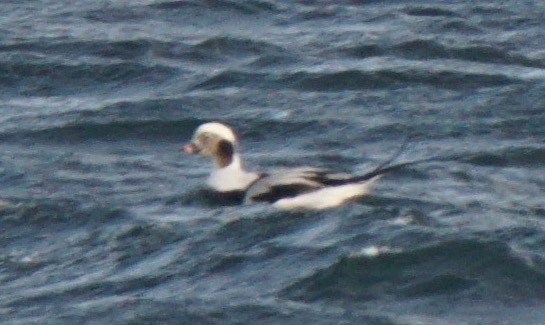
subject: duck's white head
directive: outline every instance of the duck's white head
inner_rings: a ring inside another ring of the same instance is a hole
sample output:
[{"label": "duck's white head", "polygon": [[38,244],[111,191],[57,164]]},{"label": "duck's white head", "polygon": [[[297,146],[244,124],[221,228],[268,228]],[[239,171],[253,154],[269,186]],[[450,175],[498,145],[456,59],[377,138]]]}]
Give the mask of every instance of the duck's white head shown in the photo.
[{"label": "duck's white head", "polygon": [[237,138],[233,129],[221,123],[215,122],[211,122],[200,125],[196,130],[190,143],[183,146],[182,150],[187,153],[198,154],[212,158],[217,168],[223,168],[231,165],[236,157],[236,149],[238,145]]},{"label": "duck's white head", "polygon": [[187,153],[198,154],[212,158],[215,166],[208,179],[208,185],[215,190],[222,192],[237,191],[244,191],[258,178],[258,174],[250,172],[246,172],[243,168],[239,153],[237,152],[238,144],[237,136],[232,128],[221,123],[215,122],[210,122],[202,125],[197,128],[190,143],[182,147],[182,150]]}]

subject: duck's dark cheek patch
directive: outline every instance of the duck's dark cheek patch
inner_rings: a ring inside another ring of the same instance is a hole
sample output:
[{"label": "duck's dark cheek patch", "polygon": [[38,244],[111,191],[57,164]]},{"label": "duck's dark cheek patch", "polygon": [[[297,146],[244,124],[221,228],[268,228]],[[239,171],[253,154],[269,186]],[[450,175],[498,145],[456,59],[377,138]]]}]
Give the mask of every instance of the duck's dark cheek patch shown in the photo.
[{"label": "duck's dark cheek patch", "polygon": [[220,167],[224,167],[230,165],[233,159],[234,151],[234,149],[233,144],[226,140],[221,140],[220,142],[219,140],[217,147],[217,151],[218,163]]}]

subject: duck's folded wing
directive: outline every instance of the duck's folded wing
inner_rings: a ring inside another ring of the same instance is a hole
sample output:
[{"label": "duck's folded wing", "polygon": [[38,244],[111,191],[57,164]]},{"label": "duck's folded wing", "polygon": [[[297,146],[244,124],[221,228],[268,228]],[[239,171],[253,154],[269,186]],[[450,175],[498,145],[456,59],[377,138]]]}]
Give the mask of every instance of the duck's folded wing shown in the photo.
[{"label": "duck's folded wing", "polygon": [[261,202],[267,202],[272,203],[284,198],[294,197],[298,195],[319,189],[332,183],[337,183],[342,180],[350,179],[349,174],[339,173],[335,173],[325,169],[308,167],[301,168],[278,170],[263,175],[250,186],[245,194],[244,203]]}]

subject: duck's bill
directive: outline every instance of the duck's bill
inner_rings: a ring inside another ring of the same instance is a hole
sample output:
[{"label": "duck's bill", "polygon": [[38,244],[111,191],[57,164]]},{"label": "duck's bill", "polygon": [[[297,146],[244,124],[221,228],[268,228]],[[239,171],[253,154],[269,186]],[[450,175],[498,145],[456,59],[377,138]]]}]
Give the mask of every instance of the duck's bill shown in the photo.
[{"label": "duck's bill", "polygon": [[181,147],[181,151],[186,152],[184,153],[196,154],[200,151],[199,149],[196,145],[192,143],[189,143]]}]

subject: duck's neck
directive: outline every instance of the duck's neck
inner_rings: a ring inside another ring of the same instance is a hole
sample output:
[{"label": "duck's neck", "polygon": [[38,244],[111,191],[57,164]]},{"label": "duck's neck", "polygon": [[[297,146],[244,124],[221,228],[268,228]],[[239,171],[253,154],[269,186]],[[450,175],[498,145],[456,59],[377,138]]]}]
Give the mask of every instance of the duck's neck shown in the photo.
[{"label": "duck's neck", "polygon": [[215,163],[214,168],[208,179],[208,185],[213,189],[220,192],[245,191],[250,185],[253,182],[258,178],[258,174],[245,171],[243,167],[241,158],[239,154],[235,153],[231,158],[230,164],[222,166],[221,164]]},{"label": "duck's neck", "polygon": [[239,170],[244,170],[243,167],[242,160],[240,156],[240,154],[236,153],[228,157],[223,157],[221,156],[215,157],[214,162],[214,170],[220,170],[226,168],[238,169]]}]

